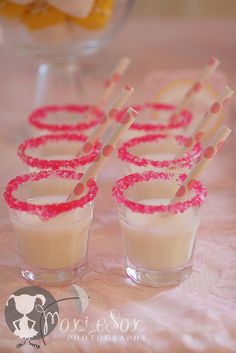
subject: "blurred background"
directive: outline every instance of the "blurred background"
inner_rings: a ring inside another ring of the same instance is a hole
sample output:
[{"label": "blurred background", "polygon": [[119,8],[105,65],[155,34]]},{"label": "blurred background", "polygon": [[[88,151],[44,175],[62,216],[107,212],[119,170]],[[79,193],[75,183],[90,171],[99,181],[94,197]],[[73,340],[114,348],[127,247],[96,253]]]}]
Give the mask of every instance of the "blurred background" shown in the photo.
[{"label": "blurred background", "polygon": [[236,18],[236,1],[234,0],[189,0],[150,0],[146,1],[140,0],[136,0],[133,12],[133,16],[150,17],[165,17],[196,18],[200,17],[207,18],[215,18],[213,17],[222,18]]},{"label": "blurred background", "polygon": [[133,59],[132,66],[129,71],[135,75],[138,71],[139,79],[156,70],[180,70],[197,69],[201,68],[208,59],[213,55],[219,58],[222,63],[220,69],[230,78],[233,88],[236,84],[235,64],[236,56],[235,44],[236,32],[236,0],[163,0],[135,0],[134,5],[128,20],[123,28],[116,38],[116,45],[110,45],[104,52],[112,56],[117,56],[117,50],[121,51]]},{"label": "blurred background", "polygon": [[[176,78],[182,75],[184,71],[193,71],[193,76],[205,65],[211,56],[216,56],[221,62],[220,69],[228,80],[228,84],[234,89],[236,85],[236,73],[235,69],[236,55],[235,45],[236,31],[236,0],[134,0],[132,9],[124,24],[121,28],[106,46],[94,54],[78,58],[85,93],[81,92],[77,101],[83,101],[84,97],[90,102],[97,98],[101,83],[112,69],[121,56],[131,57],[132,63],[125,76],[125,81],[137,88],[133,97],[135,102],[147,100],[154,93],[147,90],[145,84],[155,78],[155,84],[159,82],[158,74],[173,74]],[[0,101],[3,120],[11,122],[17,134],[17,124],[22,127],[22,122],[32,109],[33,95],[35,88],[37,64],[30,55],[26,55],[20,51],[11,51],[3,44],[0,48],[0,75],[5,85],[1,85],[0,94]],[[10,103],[14,96],[14,106]],[[5,129],[4,123],[0,128]],[[121,4],[126,1],[120,0]]]},{"label": "blurred background", "polygon": [[[122,84],[127,83],[135,87],[135,93],[129,102],[135,103],[147,101],[159,92],[167,77],[173,80],[190,77],[195,79],[199,72],[212,56],[217,57],[221,62],[219,73],[216,84],[216,90],[220,91],[219,87],[226,84],[236,91],[236,48],[235,44],[236,34],[236,0],[134,0],[130,14],[120,29],[107,45],[94,54],[76,58],[80,73],[75,78],[76,83],[83,81],[83,91],[78,89],[78,98],[75,103],[84,102],[95,102],[98,98],[104,80],[122,56],[128,56],[132,62],[123,79]],[[27,118],[34,105],[34,98],[37,85],[37,77],[38,63],[33,56],[20,50],[12,50],[3,42],[0,48],[0,75],[2,84],[0,88],[1,123],[0,130],[0,148],[2,156],[6,156],[1,179],[4,184],[9,179],[8,175],[15,175],[22,167],[22,163],[16,157],[16,147],[30,134],[27,124]],[[232,98],[230,106],[232,121],[231,127],[234,128],[234,136],[236,136],[236,127],[234,115],[236,114],[236,99]],[[63,79],[63,99],[68,99],[68,90]],[[121,5],[125,3],[125,0],[119,0]],[[164,100],[163,95],[160,100]]]}]

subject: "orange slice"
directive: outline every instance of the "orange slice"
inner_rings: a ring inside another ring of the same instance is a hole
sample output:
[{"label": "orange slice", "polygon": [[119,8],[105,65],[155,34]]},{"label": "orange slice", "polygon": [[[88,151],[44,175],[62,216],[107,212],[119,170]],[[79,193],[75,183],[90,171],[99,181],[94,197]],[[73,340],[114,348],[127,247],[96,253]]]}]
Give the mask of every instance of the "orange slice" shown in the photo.
[{"label": "orange slice", "polygon": [[0,0],[0,15],[12,20],[20,18],[24,11],[26,10],[27,6],[28,5],[21,5],[13,3],[11,3],[8,1],[4,0]]},{"label": "orange slice", "polygon": [[95,0],[94,4],[91,11],[87,17],[83,18],[81,18],[71,17],[71,21],[77,25],[89,30],[97,30],[101,29],[105,27],[109,21],[112,15],[114,3],[114,0]]},{"label": "orange slice", "polygon": [[29,30],[34,31],[40,30],[50,26],[57,25],[63,23],[65,20],[65,15],[60,11],[48,4],[42,1],[36,1],[31,5],[29,5],[27,9],[24,13],[22,17],[22,22],[27,26]]},{"label": "orange slice", "polygon": [[[210,107],[216,100],[219,94],[209,83],[205,83],[201,91],[197,93],[196,97],[193,98],[189,105],[188,109],[193,112],[193,117],[192,128],[197,125],[197,124],[203,117]],[[154,102],[159,102],[173,104],[175,105],[179,103],[192,85],[194,81],[190,79],[180,79],[172,81],[159,90],[154,98]],[[214,120],[211,128],[211,132],[216,130],[224,121],[224,114],[223,111],[220,115],[219,123],[214,128]],[[155,118],[158,117],[156,113]]]},{"label": "orange slice", "polygon": [[[205,115],[211,106],[216,100],[219,94],[209,83],[205,83],[202,89],[192,100],[188,108],[193,114],[193,119],[187,132],[191,134],[196,128],[200,121]],[[183,80],[176,80],[171,82],[158,91],[154,99],[156,101],[166,103],[177,104],[181,101],[188,90],[192,85],[194,81],[185,79]],[[224,121],[224,112],[222,112],[219,117],[219,119],[216,124],[213,118],[212,122],[209,128],[209,132],[205,136],[206,140],[213,136],[214,134]],[[161,117],[156,115],[152,118],[159,118]]]}]

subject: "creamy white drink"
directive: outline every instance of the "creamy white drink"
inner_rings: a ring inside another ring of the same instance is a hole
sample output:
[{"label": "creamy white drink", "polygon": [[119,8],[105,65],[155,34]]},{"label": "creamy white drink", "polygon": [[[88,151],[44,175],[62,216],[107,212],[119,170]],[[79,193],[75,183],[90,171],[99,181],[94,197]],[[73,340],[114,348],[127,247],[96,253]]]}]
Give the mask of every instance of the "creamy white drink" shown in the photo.
[{"label": "creamy white drink", "polygon": [[[170,213],[163,215],[155,213],[153,214],[144,214],[126,209],[125,217],[120,217],[120,223],[123,237],[125,253],[129,261],[138,268],[160,271],[161,270],[166,270],[183,266],[189,261],[192,256],[196,233],[199,225],[199,219],[193,209],[191,208],[183,213],[172,214]],[[150,205],[167,204],[170,200],[157,199],[139,200],[142,204]]]},{"label": "creamy white drink", "polygon": [[82,174],[78,173],[73,170],[64,169],[51,170],[42,170],[41,172],[25,174],[18,176],[9,182],[4,193],[4,197],[9,209],[10,219],[16,235],[18,249],[21,260],[21,275],[28,281],[40,284],[49,285],[58,285],[72,282],[84,273],[87,265],[87,254],[90,226],[92,221],[94,202],[98,189],[96,182],[91,180],[87,186],[82,197],[77,197],[72,201],[68,201],[68,196],[75,187],[75,194],[81,178]]},{"label": "creamy white drink", "polygon": [[173,153],[145,153],[141,156],[146,159],[162,161],[169,160],[173,160],[175,156]]},{"label": "creamy white drink", "polygon": [[[82,262],[86,259],[89,228],[92,220],[92,207],[90,203],[81,208],[77,208],[71,211],[61,213],[55,217],[53,217],[48,220],[42,220],[39,216],[30,213],[20,212],[15,218],[12,213],[11,218],[12,225],[17,235],[17,240],[21,256],[28,266],[46,270],[58,270],[70,267],[74,267]],[[35,197],[26,201],[34,204],[41,205],[65,202],[66,195],[45,195]]]},{"label": "creamy white drink", "polygon": [[179,284],[189,277],[192,271],[192,260],[196,235],[200,222],[200,209],[206,196],[207,192],[204,186],[198,181],[193,182],[190,189],[179,202],[174,203],[170,203],[185,178],[183,174],[179,175],[171,173],[158,173],[152,170],[144,173],[136,173],[128,175],[118,180],[113,188],[112,193],[118,204],[118,213],[120,226],[123,240],[123,244],[126,260],[126,274],[136,283],[156,287],[162,287],[171,286]]}]

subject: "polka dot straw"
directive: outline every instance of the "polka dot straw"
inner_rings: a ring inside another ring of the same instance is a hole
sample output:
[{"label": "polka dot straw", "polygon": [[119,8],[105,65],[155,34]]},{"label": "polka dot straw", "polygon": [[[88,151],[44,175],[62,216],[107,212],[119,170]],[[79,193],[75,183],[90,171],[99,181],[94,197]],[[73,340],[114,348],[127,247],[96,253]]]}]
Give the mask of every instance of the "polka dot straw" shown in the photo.
[{"label": "polka dot straw", "polygon": [[[211,105],[208,111],[204,117],[199,123],[192,133],[191,134],[192,137],[189,138],[189,140],[181,150],[178,154],[177,157],[179,157],[186,153],[190,151],[193,145],[200,142],[204,139],[205,134],[210,132],[210,129],[213,121],[215,126],[219,125],[220,121],[220,114],[222,111],[226,102],[230,99],[234,92],[229,87],[225,87],[221,94],[219,96],[216,102]],[[212,137],[212,133],[209,137],[210,138]]]},{"label": "polka dot straw", "polygon": [[[132,94],[134,90],[134,88],[126,84],[117,98],[112,108],[104,118],[96,128],[89,138],[88,140],[84,145],[82,151],[84,153],[88,153],[92,150],[94,143],[98,140],[99,140],[115,119],[120,110]],[[78,154],[81,152],[79,150]]]},{"label": "polka dot straw", "polygon": [[135,119],[138,114],[139,113],[130,107],[124,116],[121,121],[117,122],[117,128],[116,128],[107,142],[102,148],[97,157],[87,170],[83,176],[80,181],[75,187],[72,192],[67,198],[67,202],[80,198],[84,191],[85,191],[86,187],[90,185],[91,181],[93,181],[103,167],[107,160],[115,149],[117,144],[131,125],[132,125]]},{"label": "polka dot straw", "polygon": [[204,68],[200,74],[198,78],[192,85],[184,96],[182,100],[176,108],[171,117],[171,122],[174,123],[177,119],[182,110],[187,108],[190,101],[198,92],[202,90],[204,82],[208,79],[209,79],[219,66],[220,62],[219,60],[213,57],[212,57]]},{"label": "polka dot straw", "polygon": [[[121,78],[124,73],[130,64],[131,60],[127,57],[122,57],[116,65],[115,67],[109,76],[104,80],[103,84],[103,88],[101,96],[98,101],[95,108],[98,109],[103,109],[108,102],[114,90],[120,81]],[[92,109],[88,114],[87,119],[92,113]]]},{"label": "polka dot straw", "polygon": [[119,61],[110,75],[104,82],[103,85],[103,89],[104,87],[103,93],[96,106],[102,109],[108,101],[113,91],[119,82],[121,77],[130,64],[130,59],[127,57],[122,57]]},{"label": "polka dot straw", "polygon": [[229,128],[223,125],[218,130],[210,143],[206,148],[203,153],[200,160],[192,170],[183,183],[178,189],[169,204],[173,204],[179,201],[183,201],[180,199],[185,196],[188,191],[192,189],[194,184],[196,180],[209,164],[211,161],[215,156],[227,138],[231,131]]}]

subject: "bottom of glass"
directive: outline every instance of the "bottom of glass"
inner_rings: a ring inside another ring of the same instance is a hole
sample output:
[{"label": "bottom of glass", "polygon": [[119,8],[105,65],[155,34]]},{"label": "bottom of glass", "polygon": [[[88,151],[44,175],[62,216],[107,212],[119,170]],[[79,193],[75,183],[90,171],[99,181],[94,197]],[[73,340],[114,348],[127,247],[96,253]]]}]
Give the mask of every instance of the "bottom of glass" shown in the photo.
[{"label": "bottom of glass", "polygon": [[135,283],[148,286],[160,288],[163,287],[167,287],[174,286],[178,285],[187,279],[191,275],[192,271],[192,264],[193,263],[189,262],[184,266],[177,268],[167,270],[163,270],[159,271],[140,268],[138,268],[131,264],[129,260],[127,259],[126,273]]},{"label": "bottom of glass", "polygon": [[74,282],[81,276],[85,273],[87,265],[84,263],[82,264],[76,265],[72,268],[56,270],[47,270],[30,268],[23,265],[21,271],[23,278],[35,285],[41,285],[56,286],[69,284]]}]

